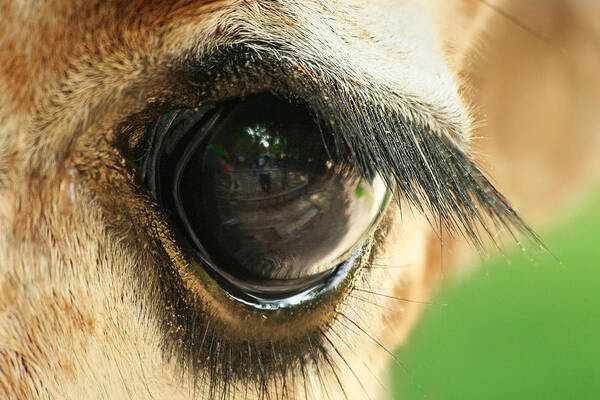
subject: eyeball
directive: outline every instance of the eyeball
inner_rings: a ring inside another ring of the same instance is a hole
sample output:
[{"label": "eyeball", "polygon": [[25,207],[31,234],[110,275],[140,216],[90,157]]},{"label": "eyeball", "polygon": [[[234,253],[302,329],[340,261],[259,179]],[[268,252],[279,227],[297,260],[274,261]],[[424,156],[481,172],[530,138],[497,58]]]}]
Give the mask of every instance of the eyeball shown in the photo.
[{"label": "eyeball", "polygon": [[376,223],[385,205],[388,191],[383,179],[376,174],[364,177],[341,154],[339,144],[321,131],[305,106],[267,95],[256,95],[245,99],[196,109],[176,110],[163,115],[155,125],[153,139],[144,163],[145,181],[158,202],[167,210],[189,250],[202,265],[231,291],[256,298],[277,301],[322,289],[357,252]]}]

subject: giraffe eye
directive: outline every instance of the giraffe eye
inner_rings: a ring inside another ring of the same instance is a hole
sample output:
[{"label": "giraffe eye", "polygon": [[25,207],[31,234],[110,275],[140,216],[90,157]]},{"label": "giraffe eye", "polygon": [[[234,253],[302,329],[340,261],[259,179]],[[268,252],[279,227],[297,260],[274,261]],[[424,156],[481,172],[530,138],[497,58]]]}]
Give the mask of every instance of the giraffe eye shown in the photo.
[{"label": "giraffe eye", "polygon": [[294,297],[322,292],[347,270],[384,208],[388,191],[380,175],[364,176],[342,157],[342,145],[322,132],[304,106],[267,95],[256,95],[245,99],[193,109],[178,109],[162,115],[154,125],[150,145],[143,163],[143,180],[153,196],[169,215],[187,252],[234,295],[273,303]]}]

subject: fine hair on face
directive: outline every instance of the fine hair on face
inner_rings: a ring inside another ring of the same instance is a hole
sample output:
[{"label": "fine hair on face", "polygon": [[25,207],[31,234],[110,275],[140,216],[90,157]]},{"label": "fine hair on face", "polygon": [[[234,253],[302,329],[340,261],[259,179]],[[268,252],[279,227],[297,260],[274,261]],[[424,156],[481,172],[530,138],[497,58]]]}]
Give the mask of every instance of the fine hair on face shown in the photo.
[{"label": "fine hair on face", "polygon": [[[541,239],[512,205],[511,200],[537,223],[553,207],[536,206],[550,187],[558,187],[555,207],[593,175],[584,165],[593,152],[556,166],[554,144],[568,141],[559,131],[575,119],[580,122],[569,142],[576,144],[593,123],[567,106],[547,121],[551,100],[534,91],[534,67],[522,79],[489,60],[510,60],[511,65],[524,65],[527,52],[550,64],[561,53],[558,42],[570,50],[587,22],[582,5],[575,0],[559,5],[536,1],[541,21],[563,14],[556,38],[540,30],[531,9],[514,1],[452,0],[302,0],[0,1],[0,328],[0,398],[340,399],[387,398],[385,371],[396,345],[403,344],[441,278],[466,254],[485,254],[515,242],[527,253],[546,250]],[[564,82],[555,77],[542,86],[566,101],[576,97]],[[557,70],[575,68],[577,56],[556,60]],[[548,185],[534,185],[541,169]],[[575,80],[590,76],[581,67]],[[538,169],[525,162],[541,159]],[[572,180],[563,179],[568,166]],[[523,107],[525,93],[532,103]]]}]

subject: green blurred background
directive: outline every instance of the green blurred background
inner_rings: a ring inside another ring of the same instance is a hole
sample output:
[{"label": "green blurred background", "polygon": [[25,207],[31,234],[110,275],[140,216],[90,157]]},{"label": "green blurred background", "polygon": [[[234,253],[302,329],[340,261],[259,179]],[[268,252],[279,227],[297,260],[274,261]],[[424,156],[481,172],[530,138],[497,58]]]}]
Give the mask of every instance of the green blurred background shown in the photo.
[{"label": "green blurred background", "polygon": [[510,262],[499,256],[482,264],[478,270],[464,279],[447,282],[434,301],[448,306],[429,306],[407,344],[396,353],[403,366],[392,364],[392,390],[396,399],[487,399],[600,399],[600,267],[600,193],[596,193],[581,211],[558,229],[541,233],[545,242],[561,261],[562,265],[547,254],[538,255],[534,264],[517,249],[507,252]]}]

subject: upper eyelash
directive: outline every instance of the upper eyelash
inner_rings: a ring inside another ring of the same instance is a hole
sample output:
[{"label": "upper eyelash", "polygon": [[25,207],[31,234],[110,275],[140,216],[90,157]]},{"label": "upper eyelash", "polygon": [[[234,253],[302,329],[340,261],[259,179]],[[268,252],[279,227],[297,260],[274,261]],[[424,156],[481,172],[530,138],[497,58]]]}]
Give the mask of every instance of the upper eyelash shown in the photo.
[{"label": "upper eyelash", "polygon": [[366,177],[378,173],[385,179],[389,188],[396,188],[395,197],[406,200],[429,218],[432,225],[454,234],[461,234],[479,250],[484,250],[486,240],[498,246],[498,232],[507,232],[519,245],[518,233],[523,234],[537,245],[545,249],[543,242],[515,211],[507,200],[493,185],[457,141],[445,132],[437,132],[422,123],[409,121],[388,105],[374,104],[372,100],[365,99],[360,91],[353,91],[346,86],[343,91],[333,83],[325,89],[314,87],[315,91],[321,90],[324,95],[311,97],[316,116],[323,130],[331,134],[335,141],[335,152],[352,162],[355,168]]},{"label": "upper eyelash", "polygon": [[[375,95],[342,76],[338,76],[297,56],[257,44],[248,44],[216,50],[219,55],[206,58],[220,62],[206,62],[196,68],[209,76],[235,76],[234,82],[262,82],[262,91],[270,90],[280,95],[303,100],[312,111],[323,132],[334,139],[334,149],[326,150],[352,163],[356,169],[366,176],[378,173],[385,178],[389,188],[396,188],[396,197],[407,201],[430,219],[431,225],[450,233],[464,236],[479,250],[484,250],[486,241],[498,246],[498,232],[507,232],[519,244],[518,234],[523,234],[535,244],[545,249],[541,239],[522,219],[502,194],[497,190],[462,147],[466,126],[452,116],[444,118],[447,112],[423,101],[398,94],[388,88],[378,88]],[[246,87],[237,89],[243,94],[252,93],[255,88]],[[410,117],[400,111],[409,109]]]},{"label": "upper eyelash", "polygon": [[[428,128],[410,123],[392,111],[381,110],[381,106],[362,102],[359,93],[354,95],[352,105],[345,96],[328,92],[328,102],[320,102],[318,109],[329,118],[320,117],[326,128],[342,140],[336,146],[336,152],[348,152],[347,157],[351,158],[356,168],[366,175],[376,172],[383,176],[390,188],[397,188],[395,195],[411,204],[436,222],[435,226],[466,237],[478,249],[484,249],[486,238],[497,245],[497,231],[505,231],[518,241],[516,233],[522,233],[541,246],[542,242],[532,229],[528,226],[511,206],[506,198],[497,190],[469,157],[465,151],[446,135],[433,132]],[[356,103],[361,111],[356,111]]]}]

